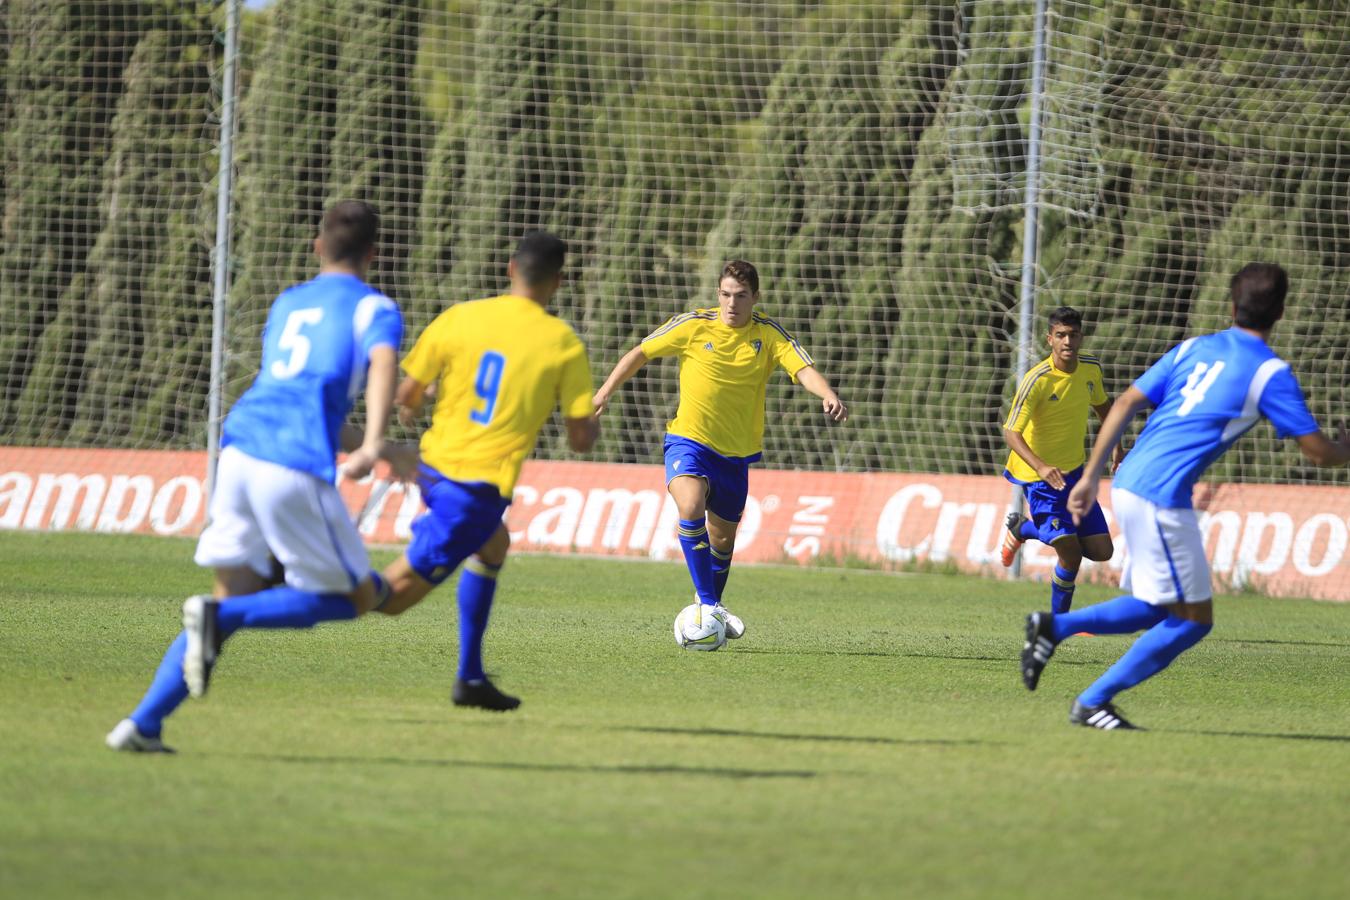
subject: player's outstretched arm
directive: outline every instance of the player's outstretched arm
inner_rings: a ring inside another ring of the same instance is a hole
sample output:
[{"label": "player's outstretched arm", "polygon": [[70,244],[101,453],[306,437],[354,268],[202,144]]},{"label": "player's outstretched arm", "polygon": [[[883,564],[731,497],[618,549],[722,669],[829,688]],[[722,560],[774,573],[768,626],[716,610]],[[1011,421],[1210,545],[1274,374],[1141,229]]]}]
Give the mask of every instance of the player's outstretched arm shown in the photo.
[{"label": "player's outstretched arm", "polygon": [[382,344],[371,349],[365,396],[366,406],[366,423],[361,445],[349,455],[343,466],[343,473],[347,478],[358,479],[368,474],[385,449],[385,436],[393,409],[398,362],[397,348]]},{"label": "player's outstretched arm", "polygon": [[825,414],[831,421],[840,422],[846,421],[849,415],[847,408],[834,391],[825,377],[811,365],[799,370],[796,375],[798,382],[808,391],[822,400],[822,407]]},{"label": "player's outstretched arm", "polygon": [[1083,476],[1070,492],[1066,505],[1076,524],[1080,522],[1082,516],[1088,513],[1096,499],[1100,480],[1106,460],[1122,437],[1129,423],[1137,413],[1151,403],[1144,393],[1132,385],[1117,398],[1102,424],[1085,468]]},{"label": "player's outstretched arm", "polygon": [[623,356],[594,396],[595,415],[599,416],[604,412],[612,395],[628,380],[640,370],[650,359],[638,344]]},{"label": "player's outstretched arm", "polygon": [[1341,429],[1338,441],[1329,440],[1322,431],[1300,436],[1296,439],[1300,450],[1311,462],[1320,467],[1334,467],[1343,466],[1350,462],[1350,447],[1345,430]]}]

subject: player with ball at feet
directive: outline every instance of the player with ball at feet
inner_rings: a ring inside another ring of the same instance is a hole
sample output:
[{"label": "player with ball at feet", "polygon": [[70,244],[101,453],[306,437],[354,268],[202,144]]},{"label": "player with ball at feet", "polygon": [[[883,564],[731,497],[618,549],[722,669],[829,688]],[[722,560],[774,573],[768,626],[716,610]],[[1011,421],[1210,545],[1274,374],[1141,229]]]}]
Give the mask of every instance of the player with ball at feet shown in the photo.
[{"label": "player with ball at feet", "polygon": [[683,611],[676,622],[677,642],[690,649],[716,649],[722,645],[718,632],[734,640],[744,635],[745,624],[722,606],[738,527],[748,494],[748,465],[761,460],[766,392],[769,379],[778,367],[820,400],[826,418],[836,423],[846,420],[849,412],[801,344],[776,321],[754,310],[760,298],[758,273],[751,263],[735,259],[724,266],[718,283],[716,307],[700,308],[674,316],[622,357],[594,397],[595,414],[603,414],[615,392],[651,359],[673,355],[680,359],[680,400],[675,418],[668,423],[664,446],[666,484],[680,514],[679,539],[695,589],[696,605]]}]

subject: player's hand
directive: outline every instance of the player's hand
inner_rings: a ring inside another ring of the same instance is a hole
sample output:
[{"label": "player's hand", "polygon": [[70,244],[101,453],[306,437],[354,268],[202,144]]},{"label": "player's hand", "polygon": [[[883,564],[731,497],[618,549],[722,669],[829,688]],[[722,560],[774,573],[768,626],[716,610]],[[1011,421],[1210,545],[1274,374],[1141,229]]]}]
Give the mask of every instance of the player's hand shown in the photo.
[{"label": "player's hand", "polygon": [[397,407],[397,416],[399,423],[410,430],[416,426],[419,410],[409,406],[401,405]]},{"label": "player's hand", "polygon": [[1071,514],[1073,520],[1076,525],[1080,524],[1083,517],[1087,515],[1096,501],[1098,486],[1096,478],[1083,478],[1071,490],[1066,501],[1066,507]]},{"label": "player's hand", "polygon": [[370,474],[383,448],[379,446],[375,447],[363,445],[348,455],[341,468],[342,476],[352,480],[358,480]]},{"label": "player's hand", "polygon": [[826,416],[835,422],[842,422],[847,420],[848,416],[848,410],[844,403],[836,396],[831,396],[822,399],[822,407]]},{"label": "player's hand", "polygon": [[594,415],[597,417],[601,416],[607,408],[609,400],[609,395],[601,391],[597,391],[593,398]]},{"label": "player's hand", "polygon": [[1041,480],[1044,481],[1056,490],[1062,490],[1065,486],[1066,482],[1062,470],[1057,467],[1047,465],[1037,470]]},{"label": "player's hand", "polygon": [[1125,455],[1125,451],[1123,445],[1118,443],[1114,449],[1110,461],[1109,468],[1111,473],[1114,473],[1119,466],[1123,462]]},{"label": "player's hand", "polygon": [[403,482],[410,482],[416,477],[419,463],[418,449],[416,445],[407,443],[386,444],[381,456],[389,464],[392,476],[397,480]]}]

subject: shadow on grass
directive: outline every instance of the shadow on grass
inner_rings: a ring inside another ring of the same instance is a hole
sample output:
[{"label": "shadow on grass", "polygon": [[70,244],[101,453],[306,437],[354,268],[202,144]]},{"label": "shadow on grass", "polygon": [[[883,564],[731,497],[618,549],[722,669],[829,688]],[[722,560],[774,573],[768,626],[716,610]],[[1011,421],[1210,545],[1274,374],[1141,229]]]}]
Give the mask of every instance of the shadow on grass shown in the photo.
[{"label": "shadow on grass", "polygon": [[1273,639],[1238,638],[1230,637],[1228,638],[1210,639],[1209,643],[1242,644],[1261,644],[1295,646],[1328,647],[1350,647],[1349,642],[1297,641]]},{"label": "shadow on grass", "polygon": [[[1008,663],[1015,667],[1017,663],[1017,653],[1005,656],[967,655],[897,651],[828,650],[777,648],[738,648],[733,651],[737,654],[754,654],[796,656],[814,656],[827,657],[838,656],[929,659],[957,661],[978,661]],[[1056,657],[1055,666],[1101,665],[1099,662],[1090,662]]]},{"label": "shadow on grass", "polygon": [[499,761],[394,757],[333,756],[270,754],[202,754],[240,759],[293,764],[339,765],[373,765],[432,768],[475,768],[525,772],[618,775],[652,775],[701,776],[737,780],[766,779],[811,779],[823,774],[814,770],[770,770],[668,765],[597,765],[530,763]]},{"label": "shadow on grass", "polygon": [[1350,743],[1350,735],[1248,732],[1180,729],[1150,729],[1154,731],[1165,731],[1172,734],[1186,734],[1222,737],[1257,738],[1283,740],[1331,742],[1336,743]]},{"label": "shadow on grass", "polygon": [[929,745],[948,746],[992,744],[997,742],[973,739],[912,738],[896,738],[873,736],[862,736],[760,732],[730,729],[641,726],[619,726],[609,730],[642,733],[718,737],[755,738],[774,740],[900,745]]}]

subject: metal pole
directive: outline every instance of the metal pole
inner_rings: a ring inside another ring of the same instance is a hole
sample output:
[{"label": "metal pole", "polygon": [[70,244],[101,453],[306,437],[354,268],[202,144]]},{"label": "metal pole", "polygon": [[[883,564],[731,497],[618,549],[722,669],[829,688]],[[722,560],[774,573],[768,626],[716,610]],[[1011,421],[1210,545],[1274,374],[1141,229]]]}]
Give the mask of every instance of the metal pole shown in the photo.
[{"label": "metal pole", "polygon": [[[1041,120],[1044,86],[1047,35],[1046,12],[1047,0],[1036,0],[1031,95],[1031,114],[1027,149],[1024,228],[1018,330],[1017,374],[1019,381],[1030,368],[1034,347],[1036,282],[1036,266],[1038,255],[1040,159],[1041,153]],[[1020,513],[1025,509],[1021,488],[1013,486],[1012,507]],[[1012,566],[1011,577],[1020,577],[1022,570],[1020,553]]]},{"label": "metal pole", "polygon": [[207,497],[213,494],[223,414],[223,394],[226,310],[229,280],[230,215],[232,198],[233,142],[235,110],[235,71],[238,52],[238,38],[242,0],[224,0],[227,4],[222,95],[222,111],[220,128],[217,206],[215,245],[212,257],[213,277],[211,360],[207,432]]}]

